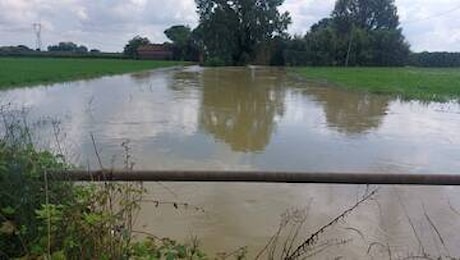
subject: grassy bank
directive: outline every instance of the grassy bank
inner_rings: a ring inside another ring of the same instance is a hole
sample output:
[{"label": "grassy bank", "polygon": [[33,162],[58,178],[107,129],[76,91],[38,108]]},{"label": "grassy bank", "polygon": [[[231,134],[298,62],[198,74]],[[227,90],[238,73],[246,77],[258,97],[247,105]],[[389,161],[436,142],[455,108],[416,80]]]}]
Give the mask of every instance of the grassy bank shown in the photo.
[{"label": "grassy bank", "polygon": [[107,59],[71,58],[0,58],[0,89],[4,88],[22,86],[29,86],[38,84],[59,82],[96,77],[106,75],[112,75],[139,71],[164,67],[174,66],[184,64],[183,62],[167,61],[145,61],[129,60]]},{"label": "grassy bank", "polygon": [[422,68],[345,68],[323,67],[307,67],[294,70],[304,77],[313,81],[326,82],[330,83],[339,87],[343,87],[352,90],[364,91],[372,93],[392,95],[400,97],[404,99],[411,99],[429,101],[435,101],[460,100],[460,69],[452,68],[436,68],[432,69]]}]

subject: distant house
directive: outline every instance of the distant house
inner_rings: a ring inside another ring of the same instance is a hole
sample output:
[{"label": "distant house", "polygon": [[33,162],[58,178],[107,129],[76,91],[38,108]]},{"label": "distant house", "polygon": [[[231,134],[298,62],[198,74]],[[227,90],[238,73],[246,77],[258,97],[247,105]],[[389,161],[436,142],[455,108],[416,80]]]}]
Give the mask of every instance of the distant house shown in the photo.
[{"label": "distant house", "polygon": [[148,44],[150,45],[140,46],[137,50],[139,59],[148,60],[168,60],[172,59],[173,54],[169,47],[167,45],[163,44]]}]

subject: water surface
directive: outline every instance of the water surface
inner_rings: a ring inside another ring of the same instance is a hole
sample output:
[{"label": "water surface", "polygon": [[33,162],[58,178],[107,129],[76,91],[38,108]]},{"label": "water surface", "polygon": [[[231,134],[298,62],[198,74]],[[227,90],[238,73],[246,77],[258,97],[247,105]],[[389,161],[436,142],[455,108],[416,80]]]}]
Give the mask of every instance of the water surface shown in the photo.
[{"label": "water surface", "polygon": [[[347,91],[301,80],[280,68],[253,67],[243,68],[202,68],[193,66],[184,68],[167,69],[38,87],[8,90],[0,93],[2,103],[25,109],[43,145],[63,150],[76,163],[86,167],[97,168],[91,134],[95,139],[105,167],[121,167],[123,163],[121,143],[128,139],[136,169],[275,170],[310,171],[409,173],[458,173],[460,168],[460,105],[453,103],[435,103],[405,102],[394,98]],[[351,204],[363,193],[366,187],[323,185],[199,184],[185,184],[149,185],[151,197],[187,201],[206,208],[206,213],[183,210],[164,209],[159,210],[147,205],[143,209],[141,221],[153,232],[181,239],[190,233],[197,234],[210,251],[230,250],[238,245],[249,245],[251,250],[261,247],[276,229],[280,214],[287,208],[310,206],[310,232]],[[345,257],[367,257],[367,247],[372,239],[384,240],[396,249],[401,245],[401,252],[421,250],[408,222],[406,211],[400,202],[409,209],[426,247],[438,252],[444,252],[422,209],[428,209],[447,238],[451,252],[460,253],[454,244],[459,244],[460,218],[451,208],[460,208],[459,190],[453,188],[395,187],[384,187],[379,196],[381,207],[368,205],[350,218],[351,226],[356,224],[372,238],[365,241],[355,235],[353,243]]]}]

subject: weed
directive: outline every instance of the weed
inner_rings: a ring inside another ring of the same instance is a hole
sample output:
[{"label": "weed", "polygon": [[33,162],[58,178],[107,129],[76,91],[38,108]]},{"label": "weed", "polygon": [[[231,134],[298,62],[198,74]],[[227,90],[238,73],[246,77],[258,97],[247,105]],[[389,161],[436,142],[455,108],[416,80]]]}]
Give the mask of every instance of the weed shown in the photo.
[{"label": "weed", "polygon": [[[260,251],[256,257],[256,259],[260,259],[263,255],[267,259],[283,259],[288,260],[309,258],[317,255],[323,252],[329,248],[346,244],[352,241],[351,239],[337,239],[321,240],[321,235],[344,219],[361,205],[366,202],[372,199],[378,191],[378,188],[366,193],[362,198],[351,207],[343,212],[326,224],[322,226],[314,232],[306,239],[298,241],[299,235],[302,228],[307,219],[307,210],[288,210],[282,217],[282,219],[278,229],[264,248]],[[355,233],[356,231],[361,234],[359,230],[353,229]],[[284,242],[280,241],[284,236]]]}]

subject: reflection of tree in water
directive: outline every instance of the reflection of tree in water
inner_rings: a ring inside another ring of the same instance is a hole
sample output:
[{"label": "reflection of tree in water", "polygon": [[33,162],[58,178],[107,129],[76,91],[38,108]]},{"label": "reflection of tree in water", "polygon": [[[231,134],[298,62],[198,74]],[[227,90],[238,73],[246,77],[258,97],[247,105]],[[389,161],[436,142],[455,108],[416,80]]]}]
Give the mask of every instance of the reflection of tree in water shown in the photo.
[{"label": "reflection of tree in water", "polygon": [[192,66],[194,67],[189,67],[177,69],[173,68],[150,70],[152,71],[147,71],[130,74],[130,78],[135,82],[136,86],[140,86],[143,87],[147,86],[153,88],[166,85],[170,90],[181,92],[190,90],[193,87],[197,87],[199,84],[199,72],[200,70],[198,66]]},{"label": "reflection of tree in water", "polygon": [[368,94],[336,89],[337,88],[313,88],[308,90],[307,93],[312,95],[323,104],[326,117],[329,127],[335,128],[340,132],[348,134],[359,134],[364,133],[372,129],[376,129],[381,125],[383,117],[386,113],[390,102],[390,98],[383,96],[370,95]]},{"label": "reflection of tree in water", "polygon": [[149,84],[150,83],[152,78],[157,72],[155,71],[141,71],[143,72],[138,72],[130,74],[129,75],[131,79],[139,85]]},{"label": "reflection of tree in water", "polygon": [[254,151],[262,151],[269,144],[272,133],[275,127],[275,116],[282,116],[284,108],[283,103],[284,95],[281,88],[278,88],[280,79],[274,72],[263,70],[259,71],[244,69],[208,69],[203,72],[202,79],[203,94],[199,120],[201,128],[210,133],[216,138],[230,145],[233,150],[245,152]]},{"label": "reflection of tree in water", "polygon": [[171,90],[176,91],[182,91],[190,89],[190,88],[199,86],[199,79],[200,71],[202,70],[201,68],[197,66],[192,66],[194,67],[189,67],[181,70],[175,71],[172,76],[172,80],[168,86]]}]

